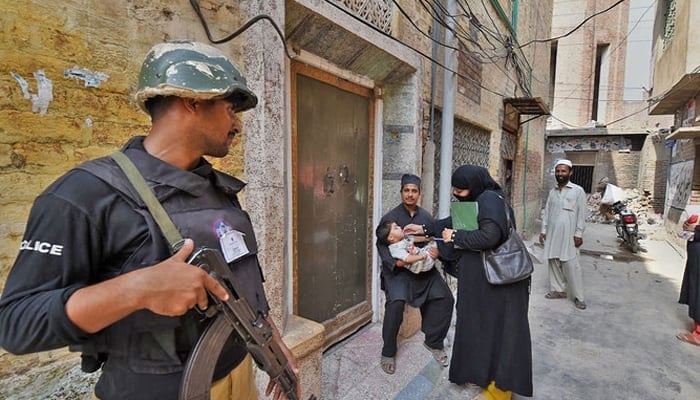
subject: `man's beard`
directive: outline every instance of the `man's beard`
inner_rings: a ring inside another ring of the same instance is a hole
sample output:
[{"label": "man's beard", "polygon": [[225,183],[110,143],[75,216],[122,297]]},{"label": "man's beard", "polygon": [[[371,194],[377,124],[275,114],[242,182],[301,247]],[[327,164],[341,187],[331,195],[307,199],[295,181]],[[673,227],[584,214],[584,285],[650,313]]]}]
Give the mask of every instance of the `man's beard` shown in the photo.
[{"label": "man's beard", "polygon": [[562,185],[568,183],[569,181],[569,177],[567,176],[555,176],[557,183]]}]

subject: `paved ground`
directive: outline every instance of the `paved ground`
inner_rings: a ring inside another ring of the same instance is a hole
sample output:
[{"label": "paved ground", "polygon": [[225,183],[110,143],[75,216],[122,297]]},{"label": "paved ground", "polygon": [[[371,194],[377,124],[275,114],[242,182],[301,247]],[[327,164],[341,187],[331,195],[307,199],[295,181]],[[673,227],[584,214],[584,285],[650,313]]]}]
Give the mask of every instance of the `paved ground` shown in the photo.
[{"label": "paved ground", "polygon": [[[675,399],[685,400],[700,399],[700,348],[678,341],[674,334],[689,327],[688,308],[677,303],[684,264],[685,251],[672,246],[660,227],[644,226],[647,238],[641,242],[648,252],[635,255],[620,246],[613,225],[589,224],[584,239],[582,262],[588,310],[578,311],[569,300],[544,300],[547,289],[547,268],[542,264],[537,264],[533,279],[530,314],[533,348],[534,400],[576,399],[638,399],[642,400]],[[378,364],[381,345],[381,324],[372,324],[365,327],[348,340],[328,350],[324,355],[323,400],[356,400],[469,399],[476,391],[454,385],[447,381],[447,370],[440,367],[422,346],[423,334],[419,333],[400,342],[396,375],[386,375]],[[448,336],[448,347],[452,340],[452,330]],[[533,246],[535,253],[542,248]]]},{"label": "paved ground", "polygon": [[[538,263],[534,272],[529,316],[533,345],[534,400],[618,399],[653,400],[700,400],[700,348],[678,341],[674,334],[689,327],[688,308],[677,303],[685,252],[672,246],[660,229],[644,226],[649,236],[641,243],[649,251],[635,256],[619,245],[612,225],[588,224],[581,255],[589,309],[578,311],[569,300],[544,300],[547,289],[547,269]],[[422,346],[422,332],[400,341],[396,375],[387,375],[380,369],[381,324],[370,324],[349,339],[330,349],[324,354],[322,400],[467,400],[478,392],[448,383],[446,369],[439,366]],[[94,377],[79,373],[73,361],[65,370],[35,371],[31,378],[23,373],[0,381],[0,399],[67,399],[88,398]],[[71,385],[57,385],[49,396],[43,388],[52,375],[63,377]],[[449,353],[453,331],[449,332],[447,342]],[[534,246],[535,254],[541,248]]]}]

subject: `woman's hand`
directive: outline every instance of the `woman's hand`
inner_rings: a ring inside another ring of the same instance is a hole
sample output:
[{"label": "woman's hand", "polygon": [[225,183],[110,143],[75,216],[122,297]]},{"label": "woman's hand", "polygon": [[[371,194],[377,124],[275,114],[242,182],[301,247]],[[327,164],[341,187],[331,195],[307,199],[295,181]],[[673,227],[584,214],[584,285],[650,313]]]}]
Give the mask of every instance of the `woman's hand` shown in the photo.
[{"label": "woman's hand", "polygon": [[424,235],[425,233],[422,225],[412,224],[407,224],[403,229],[404,234],[406,235],[410,234],[415,235]]},{"label": "woman's hand", "polygon": [[686,221],[683,225],[683,230],[687,231],[694,232],[698,224],[699,223],[690,223]]},{"label": "woman's hand", "polygon": [[439,257],[439,251],[437,247],[433,247],[429,249],[428,248],[428,253],[431,258],[435,260],[436,259]]},{"label": "woman's hand", "polygon": [[444,241],[444,243],[448,243],[452,242],[452,236],[454,231],[453,229],[445,228],[442,232],[442,237]]}]

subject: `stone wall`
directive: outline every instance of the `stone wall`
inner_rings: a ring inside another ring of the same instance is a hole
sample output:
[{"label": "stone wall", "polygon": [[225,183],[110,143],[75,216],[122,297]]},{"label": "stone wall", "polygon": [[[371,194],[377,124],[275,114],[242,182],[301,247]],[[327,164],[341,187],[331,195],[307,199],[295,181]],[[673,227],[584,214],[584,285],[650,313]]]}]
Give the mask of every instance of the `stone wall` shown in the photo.
[{"label": "stone wall", "polygon": [[[131,136],[147,134],[149,125],[148,117],[140,111],[132,99],[142,59],[153,44],[166,40],[185,38],[208,42],[201,25],[189,2],[115,0],[110,2],[55,1],[35,0],[21,3],[4,2],[0,23],[0,50],[3,60],[0,66],[0,224],[0,289],[16,255],[33,199],[51,182],[71,168],[84,161],[108,154],[117,149]],[[77,366],[79,360],[64,349],[15,358],[0,348],[0,398],[81,398],[89,395],[91,382],[96,376],[81,374]],[[202,3],[202,10],[215,37],[223,37],[245,22],[245,13],[228,2],[214,0]],[[247,136],[248,120],[238,143],[227,157],[212,162],[219,168],[238,177],[243,174],[243,145]],[[216,46],[230,55],[245,70],[241,39]],[[18,371],[23,371],[21,380]]]},{"label": "stone wall", "polygon": [[[0,287],[15,256],[32,201],[47,185],[69,169],[83,161],[108,154],[118,148],[132,135],[147,134],[149,118],[140,111],[132,99],[141,61],[152,44],[162,40],[186,37],[207,41],[201,32],[201,26],[188,3],[177,5],[167,1],[151,1],[94,3],[88,8],[80,1],[53,2],[37,0],[29,3],[6,3],[0,20],[4,28],[0,33],[0,50],[4,54],[0,72],[0,159],[0,187],[5,188],[0,195]],[[217,164],[228,172],[239,175],[242,170],[242,145]],[[222,21],[241,21],[235,10],[225,9],[218,14],[209,14],[212,25],[220,26]],[[235,59],[240,58],[240,50],[234,41],[220,47]],[[36,103],[43,103],[44,107],[36,107]]]}]

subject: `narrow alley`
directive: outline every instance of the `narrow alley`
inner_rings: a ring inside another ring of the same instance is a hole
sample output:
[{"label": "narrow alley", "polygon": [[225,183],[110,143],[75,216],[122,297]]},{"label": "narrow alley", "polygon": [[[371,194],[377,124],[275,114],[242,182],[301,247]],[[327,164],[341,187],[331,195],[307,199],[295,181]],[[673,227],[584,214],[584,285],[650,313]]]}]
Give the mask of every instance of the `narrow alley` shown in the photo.
[{"label": "narrow alley", "polygon": [[[581,257],[589,309],[578,311],[570,301],[544,299],[547,288],[547,268],[538,261],[534,275],[529,313],[533,347],[534,400],[583,399],[638,399],[645,400],[668,399],[688,400],[700,398],[696,371],[700,370],[700,349],[675,339],[675,333],[688,329],[690,323],[686,307],[677,303],[684,264],[685,250],[672,245],[661,225],[642,226],[646,237],[642,242],[647,251],[636,256],[620,245],[612,225],[588,223]],[[326,351],[323,362],[323,398],[327,400],[375,399],[380,400],[467,399],[479,391],[454,385],[448,382],[448,369],[442,369],[422,346],[422,332],[400,342],[396,374],[388,375],[382,372],[378,362],[381,345],[381,324],[376,323],[365,327],[350,339]],[[535,254],[542,249],[534,245]]]}]

